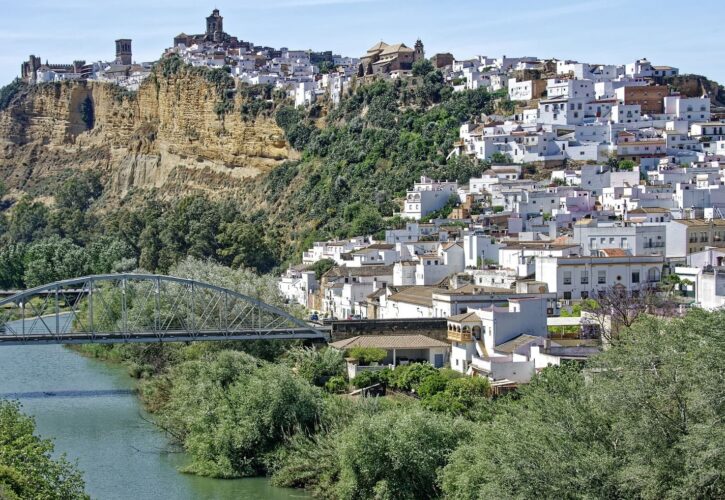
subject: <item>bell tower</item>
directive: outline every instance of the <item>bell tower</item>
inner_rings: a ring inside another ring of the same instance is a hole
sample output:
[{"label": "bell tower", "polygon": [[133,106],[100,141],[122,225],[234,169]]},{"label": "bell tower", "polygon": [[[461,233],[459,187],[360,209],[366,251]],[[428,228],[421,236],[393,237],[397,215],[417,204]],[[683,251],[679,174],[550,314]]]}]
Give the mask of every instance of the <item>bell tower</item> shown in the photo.
[{"label": "bell tower", "polygon": [[218,9],[214,9],[211,15],[206,18],[206,39],[209,41],[221,42],[223,37],[222,38],[223,30],[223,18],[220,14],[220,12]]},{"label": "bell tower", "polygon": [[116,47],[116,63],[123,65],[132,65],[132,39],[119,39],[115,41]]},{"label": "bell tower", "polygon": [[416,61],[424,59],[425,56],[423,42],[419,39],[415,42],[414,49],[415,51],[414,56],[414,60]]}]

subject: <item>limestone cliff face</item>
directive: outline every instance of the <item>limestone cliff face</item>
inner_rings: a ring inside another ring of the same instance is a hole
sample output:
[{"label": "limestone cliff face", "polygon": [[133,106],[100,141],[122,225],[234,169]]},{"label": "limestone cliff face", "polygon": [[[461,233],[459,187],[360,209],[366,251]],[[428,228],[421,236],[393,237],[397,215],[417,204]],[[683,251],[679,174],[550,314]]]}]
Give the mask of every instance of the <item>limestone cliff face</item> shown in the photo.
[{"label": "limestone cliff face", "polygon": [[174,196],[184,192],[200,190],[215,194],[223,194],[249,185],[250,178],[256,178],[295,153],[287,147],[283,134],[272,118],[263,117],[245,121],[240,111],[241,97],[231,95],[226,113],[218,114],[219,93],[214,85],[202,76],[187,71],[165,77],[154,75],[143,84],[137,93],[127,93],[112,85],[86,82],[38,85],[21,91],[0,115],[0,176],[10,188],[26,191],[42,191],[43,185],[50,185],[49,179],[61,177],[69,169],[96,169],[102,172],[111,198],[124,196],[130,190],[141,191],[154,188],[163,196]]}]

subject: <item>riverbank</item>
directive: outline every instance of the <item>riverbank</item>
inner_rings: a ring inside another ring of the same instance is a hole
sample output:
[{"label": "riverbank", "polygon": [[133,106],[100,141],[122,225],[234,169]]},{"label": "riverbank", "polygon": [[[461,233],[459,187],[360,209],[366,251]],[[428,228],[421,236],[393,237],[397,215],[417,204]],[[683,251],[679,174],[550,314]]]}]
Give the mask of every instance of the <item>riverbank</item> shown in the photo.
[{"label": "riverbank", "polygon": [[282,500],[304,497],[305,492],[273,487],[266,478],[231,480],[212,479],[182,473],[178,470],[188,464],[188,456],[171,446],[167,436],[150,422],[136,395],[136,385],[123,364],[103,362],[59,346],[19,346],[0,348],[0,363],[3,375],[0,379],[0,396],[21,401],[23,413],[35,416],[38,434],[54,441],[56,455],[65,453],[70,461],[76,462],[83,473],[88,493],[98,499],[225,499],[252,498]]}]

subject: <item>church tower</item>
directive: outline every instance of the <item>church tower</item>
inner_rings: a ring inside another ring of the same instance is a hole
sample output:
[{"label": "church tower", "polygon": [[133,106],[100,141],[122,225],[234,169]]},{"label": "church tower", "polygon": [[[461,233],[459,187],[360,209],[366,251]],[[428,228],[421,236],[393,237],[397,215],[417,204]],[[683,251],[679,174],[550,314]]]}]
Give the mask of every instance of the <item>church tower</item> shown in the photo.
[{"label": "church tower", "polygon": [[206,18],[206,38],[208,41],[221,42],[223,37],[222,38],[223,30],[223,18],[220,14],[220,12],[218,9],[214,9],[211,15]]},{"label": "church tower", "polygon": [[115,63],[123,65],[132,65],[132,39],[119,39],[115,41],[116,47],[116,58]]},{"label": "church tower", "polygon": [[414,56],[414,60],[416,61],[424,59],[425,56],[423,42],[419,39],[415,42],[414,49],[415,51]]}]

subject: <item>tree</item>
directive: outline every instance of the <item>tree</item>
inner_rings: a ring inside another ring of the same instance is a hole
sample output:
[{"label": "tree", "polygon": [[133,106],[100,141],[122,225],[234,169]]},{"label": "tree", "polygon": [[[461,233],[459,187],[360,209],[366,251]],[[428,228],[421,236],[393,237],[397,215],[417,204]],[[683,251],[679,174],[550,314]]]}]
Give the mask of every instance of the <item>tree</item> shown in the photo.
[{"label": "tree", "polygon": [[95,172],[86,171],[78,175],[74,175],[66,180],[60,187],[55,196],[57,206],[62,209],[67,209],[84,211],[88,209],[93,201],[102,195],[103,189],[99,174]]},{"label": "tree", "polygon": [[34,202],[28,197],[24,197],[13,207],[9,221],[6,235],[12,242],[21,243],[29,243],[36,238],[41,237],[48,223],[48,208],[43,204],[39,202]]},{"label": "tree", "polygon": [[327,347],[319,350],[313,348],[303,347],[291,348],[287,353],[286,362],[298,375],[312,384],[318,386],[324,386],[329,379],[336,376],[343,376],[345,373],[345,362],[341,352],[339,350]]},{"label": "tree", "polygon": [[630,327],[645,313],[670,315],[673,311],[674,303],[659,296],[657,289],[651,286],[643,286],[635,290],[629,290],[619,285],[600,290],[596,298],[587,300],[582,303],[581,308],[594,323],[603,339],[608,342],[616,340],[621,330]]},{"label": "tree", "polygon": [[60,280],[83,276],[88,274],[88,257],[84,249],[75,244],[70,240],[61,238],[57,236],[53,236],[38,241],[28,246],[24,258],[24,268],[23,281],[28,288]]},{"label": "tree", "polygon": [[1,88],[0,89],[0,111],[5,110],[9,105],[12,100],[25,86],[24,82],[19,78],[17,78],[9,84]]},{"label": "tree", "polygon": [[434,366],[429,363],[413,363],[408,365],[398,367],[392,372],[392,376],[390,381],[390,385],[395,388],[408,391],[415,390],[424,379],[430,375],[434,375],[439,372]]},{"label": "tree", "polygon": [[[599,441],[605,421],[589,405],[589,400],[583,390],[585,380],[575,367],[546,369],[528,385],[520,389],[517,398],[506,398],[498,404],[491,422],[478,426],[473,438],[456,449],[452,454],[440,477],[446,498],[458,499],[515,498],[574,498],[578,495],[599,498],[611,498],[615,489],[614,478],[606,477],[613,464],[610,446],[605,440]],[[482,452],[481,443],[485,443],[486,452]]]},{"label": "tree", "polygon": [[345,352],[346,357],[353,358],[359,361],[363,365],[368,365],[372,363],[380,363],[387,355],[387,351],[383,349],[370,347],[352,347]]},{"label": "tree", "polygon": [[276,263],[274,255],[258,225],[238,221],[222,224],[221,233],[217,235],[217,240],[221,247],[218,251],[218,255],[223,258],[223,262],[234,268],[245,267],[251,267],[263,273],[272,269]]},{"label": "tree", "polygon": [[415,408],[393,410],[370,416],[362,416],[354,421],[340,433],[337,456],[339,467],[339,481],[334,487],[334,497],[354,500],[374,498],[407,498],[414,499],[434,498],[440,495],[437,478],[438,471],[446,462],[448,456],[458,443],[467,439],[469,435],[469,427],[467,423]]},{"label": "tree", "polygon": [[707,312],[695,309],[682,319],[642,317],[629,329],[623,330],[616,344],[592,361],[590,393],[593,407],[612,421],[603,440],[613,444],[618,460],[616,469],[612,474],[618,485],[620,497],[659,498],[719,498],[725,496],[725,477],[721,474],[725,467],[725,429],[722,424],[725,393],[725,374],[720,353],[725,343],[725,311]]},{"label": "tree", "polygon": [[413,76],[419,77],[423,77],[436,70],[430,60],[426,59],[419,59],[413,63],[412,68],[412,72]]},{"label": "tree", "polygon": [[86,499],[90,497],[84,492],[84,483],[81,473],[62,456],[56,459],[52,458],[53,446],[52,441],[39,439],[35,434],[35,423],[31,418],[21,414],[19,404],[0,400],[0,498],[11,500],[15,499],[38,498],[53,500],[70,499]]},{"label": "tree", "polygon": [[370,235],[377,232],[384,227],[384,222],[378,210],[372,207],[365,207],[360,210],[352,221],[349,233],[350,236]]},{"label": "tree", "polygon": [[22,289],[24,285],[23,277],[25,270],[25,259],[26,245],[22,243],[0,246],[0,288],[7,290],[10,289]]},{"label": "tree", "polygon": [[173,367],[166,378],[153,383],[168,385],[161,390],[168,391],[169,397],[158,413],[162,425],[181,441],[193,460],[186,471],[216,477],[236,477],[256,474],[265,471],[264,457],[284,440],[298,432],[305,433],[311,431],[321,415],[322,397],[321,391],[295,375],[288,367],[261,362],[243,353],[222,350],[214,359],[188,361]]},{"label": "tree", "polygon": [[635,168],[635,163],[631,160],[622,160],[618,162],[617,167],[619,170],[626,171],[631,171]]},{"label": "tree", "polygon": [[498,152],[494,152],[491,157],[491,162],[494,164],[508,164],[512,163],[510,156],[504,153]]},{"label": "tree", "polygon": [[113,272],[129,271],[135,268],[136,261],[133,249],[125,242],[117,238],[110,236],[99,236],[92,241],[86,248],[89,261],[89,272],[93,274],[103,274]]},{"label": "tree", "polygon": [[335,261],[331,259],[321,259],[310,266],[308,270],[314,271],[316,279],[319,281],[324,274],[331,269],[337,265]]}]

